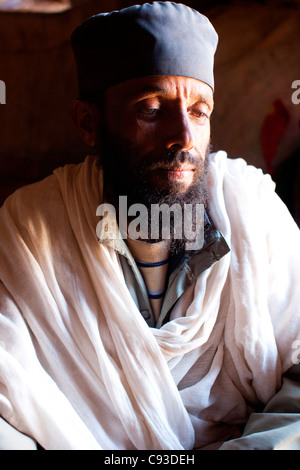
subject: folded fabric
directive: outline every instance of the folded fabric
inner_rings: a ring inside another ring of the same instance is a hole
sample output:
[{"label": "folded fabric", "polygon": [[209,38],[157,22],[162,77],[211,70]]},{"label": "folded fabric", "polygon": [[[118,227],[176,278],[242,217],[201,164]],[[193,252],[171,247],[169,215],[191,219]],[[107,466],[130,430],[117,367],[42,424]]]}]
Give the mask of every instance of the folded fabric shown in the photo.
[{"label": "folded fabric", "polygon": [[6,201],[0,212],[0,415],[19,430],[34,438],[44,449],[179,449],[204,448],[212,443],[217,447],[225,440],[238,436],[250,413],[269,401],[281,384],[281,376],[293,363],[293,342],[300,337],[299,293],[295,287],[300,275],[299,230],[275,193],[272,179],[240,160],[230,160],[223,151],[211,156],[208,180],[210,196],[209,213],[229,244],[232,251],[203,273],[176,303],[173,320],[158,329],[148,328],[126,287],[118,255],[108,244],[99,243],[96,232],[98,206],[102,201],[102,176],[93,157],[88,157],[82,164],[65,166],[41,182],[18,191]]}]

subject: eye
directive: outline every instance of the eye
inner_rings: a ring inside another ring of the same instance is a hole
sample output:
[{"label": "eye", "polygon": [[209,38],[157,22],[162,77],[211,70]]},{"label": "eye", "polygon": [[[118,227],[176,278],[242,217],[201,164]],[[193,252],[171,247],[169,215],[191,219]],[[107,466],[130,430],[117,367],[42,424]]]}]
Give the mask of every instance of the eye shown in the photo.
[{"label": "eye", "polygon": [[200,120],[201,120],[205,121],[203,120],[209,119],[209,118],[208,114],[203,111],[199,110],[193,110],[191,113],[194,117]]},{"label": "eye", "polygon": [[148,117],[153,117],[157,115],[159,113],[160,109],[158,108],[145,108],[141,110],[140,109],[140,114],[141,114]]},{"label": "eye", "polygon": [[189,111],[190,115],[195,119],[201,124],[203,124],[208,120],[210,119],[210,113],[207,106],[205,104],[201,103],[201,104],[193,106]]},{"label": "eye", "polygon": [[160,102],[156,99],[147,99],[139,102],[136,106],[136,111],[138,116],[142,119],[149,120],[153,120],[157,118],[160,115],[161,111],[161,107]]}]

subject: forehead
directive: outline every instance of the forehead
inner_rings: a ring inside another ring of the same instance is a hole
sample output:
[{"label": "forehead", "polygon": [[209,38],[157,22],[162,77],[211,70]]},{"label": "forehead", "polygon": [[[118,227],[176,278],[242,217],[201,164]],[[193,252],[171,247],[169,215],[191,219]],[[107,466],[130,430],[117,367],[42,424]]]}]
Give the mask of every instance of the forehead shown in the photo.
[{"label": "forehead", "polygon": [[187,101],[206,101],[211,108],[213,107],[213,93],[211,87],[201,81],[192,78],[177,76],[152,76],[150,77],[141,77],[136,79],[132,79],[109,88],[106,92],[106,98],[108,102],[114,102],[122,100],[124,102],[128,101],[129,102],[145,98],[148,96],[161,96],[170,99],[179,99]]}]

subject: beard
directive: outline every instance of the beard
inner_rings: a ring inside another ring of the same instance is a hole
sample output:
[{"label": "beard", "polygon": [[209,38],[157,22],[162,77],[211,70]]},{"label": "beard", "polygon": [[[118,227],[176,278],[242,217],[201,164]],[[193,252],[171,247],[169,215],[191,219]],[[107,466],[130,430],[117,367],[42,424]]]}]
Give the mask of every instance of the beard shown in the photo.
[{"label": "beard", "polygon": [[[140,204],[147,208],[147,219],[148,235],[140,238],[150,243],[155,243],[164,239],[163,230],[164,221],[161,213],[158,220],[154,220],[151,208],[155,205],[161,206],[165,204],[170,207],[177,205],[183,209],[187,203],[192,209],[191,222],[194,233],[199,223],[196,212],[197,205],[207,206],[208,200],[208,195],[206,179],[209,159],[208,158],[211,148],[209,144],[204,155],[189,152],[174,148],[162,155],[146,154],[141,157],[140,153],[129,142],[123,141],[115,137],[109,137],[107,133],[102,131],[99,140],[102,144],[97,147],[99,155],[99,164],[102,168],[104,181],[104,195],[107,202],[113,204],[118,214],[119,208],[119,196],[127,196],[127,207]],[[192,183],[184,190],[179,182],[168,182],[167,186],[159,190],[149,177],[155,172],[166,167],[171,170],[177,170],[181,164],[190,163],[194,167]],[[173,254],[184,251],[189,240],[183,235],[178,239],[176,235],[174,213],[170,212],[170,250]],[[184,224],[185,211],[182,211],[182,224]],[[152,236],[154,226],[156,237]]]}]

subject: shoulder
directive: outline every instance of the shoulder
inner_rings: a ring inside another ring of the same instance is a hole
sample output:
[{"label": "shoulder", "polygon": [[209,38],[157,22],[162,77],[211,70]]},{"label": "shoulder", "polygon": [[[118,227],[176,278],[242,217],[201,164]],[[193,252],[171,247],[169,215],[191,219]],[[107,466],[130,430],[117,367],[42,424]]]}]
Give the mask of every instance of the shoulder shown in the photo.
[{"label": "shoulder", "polygon": [[226,152],[221,151],[211,154],[208,173],[209,207],[212,214],[220,228],[228,237],[232,237],[234,233],[239,233],[242,226],[246,225],[248,231],[252,231],[254,237],[258,232],[266,234],[269,230],[273,230],[274,224],[278,222],[278,217],[279,211],[289,221],[289,225],[294,223],[293,222],[287,208],[279,198],[275,191],[275,184],[270,175],[264,174],[262,170],[250,165],[243,158],[232,159],[228,158]]},{"label": "shoulder", "polygon": [[275,184],[270,175],[263,173],[262,169],[256,167],[247,163],[245,159],[241,158],[229,158],[225,151],[218,151],[210,155],[209,176],[215,178],[221,182],[229,183],[235,186],[239,186],[247,191],[255,189],[255,187],[263,186],[274,192],[275,190]]},{"label": "shoulder", "polygon": [[226,152],[220,151],[211,155],[208,173],[208,185],[211,201],[217,201],[225,206],[227,214],[235,215],[232,212],[239,211],[250,214],[254,211],[257,215],[261,211],[265,211],[268,207],[273,206],[278,197],[275,191],[275,184],[270,175],[265,173],[260,169],[248,164],[244,159],[240,158],[232,159],[227,156]]},{"label": "shoulder", "polygon": [[57,179],[54,175],[52,175],[36,183],[25,186],[17,190],[10,196],[6,200],[0,210],[0,224],[2,234],[17,233],[25,240],[28,234],[40,233],[40,228],[52,223],[54,218],[63,211],[63,207],[61,195]]},{"label": "shoulder", "polygon": [[0,210],[1,219],[5,218],[9,218],[20,224],[25,223],[25,219],[29,223],[34,220],[35,223],[39,224],[53,218],[57,218],[65,212],[65,194],[72,191],[75,186],[80,185],[82,180],[90,180],[91,185],[91,175],[96,160],[88,156],[84,162],[77,164],[69,164],[56,169],[51,175],[37,182],[23,187],[17,190],[10,196],[6,200]]}]

